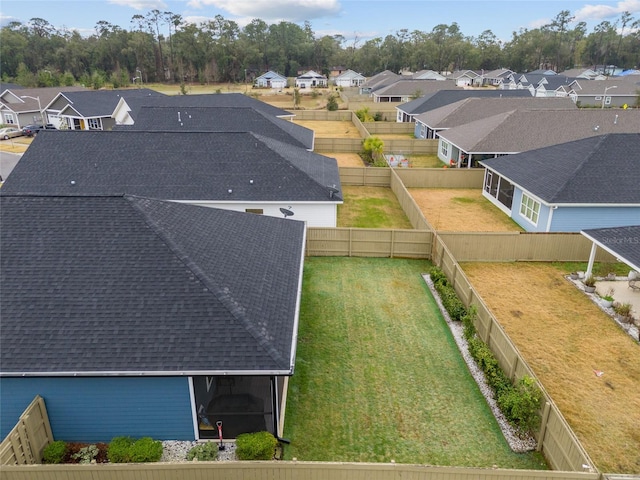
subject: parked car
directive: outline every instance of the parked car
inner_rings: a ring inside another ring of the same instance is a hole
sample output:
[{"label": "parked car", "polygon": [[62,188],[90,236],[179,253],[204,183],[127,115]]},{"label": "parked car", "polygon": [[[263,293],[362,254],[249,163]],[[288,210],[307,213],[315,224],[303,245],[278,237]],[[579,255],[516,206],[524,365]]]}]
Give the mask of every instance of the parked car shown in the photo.
[{"label": "parked car", "polygon": [[19,129],[15,127],[6,127],[1,129],[0,130],[0,139],[5,140],[15,137],[22,136],[23,132]]},{"label": "parked car", "polygon": [[30,137],[36,135],[40,130],[47,129],[56,129],[54,125],[52,124],[47,124],[43,126],[41,125],[37,125],[33,124],[35,125],[28,125],[23,127],[22,130],[23,135],[29,136]]}]

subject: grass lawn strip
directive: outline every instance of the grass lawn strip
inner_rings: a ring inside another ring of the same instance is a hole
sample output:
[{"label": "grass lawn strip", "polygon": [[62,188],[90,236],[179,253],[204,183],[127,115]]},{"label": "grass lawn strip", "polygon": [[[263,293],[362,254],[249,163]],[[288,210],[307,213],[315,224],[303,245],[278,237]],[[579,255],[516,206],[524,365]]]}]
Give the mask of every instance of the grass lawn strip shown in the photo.
[{"label": "grass lawn strip", "polygon": [[365,228],[411,229],[412,227],[397,198],[391,189],[387,187],[371,187],[342,185],[344,203],[338,206],[338,212],[337,223],[338,227]]},{"label": "grass lawn strip", "polygon": [[[637,343],[587,297],[564,278],[565,268],[549,264],[523,263],[486,264],[462,264],[466,274],[551,396],[600,471],[630,474],[640,474],[640,348]],[[605,372],[599,377],[595,375],[594,370]]]},{"label": "grass lawn strip", "polygon": [[386,259],[334,258],[308,258],[305,267],[296,370],[290,385],[285,434],[292,442],[287,448],[285,458],[314,461],[390,462],[479,467],[498,466],[502,468],[535,469],[546,468],[538,454],[515,454],[509,448],[487,404],[460,355],[449,329],[421,276],[431,267],[427,261]]}]

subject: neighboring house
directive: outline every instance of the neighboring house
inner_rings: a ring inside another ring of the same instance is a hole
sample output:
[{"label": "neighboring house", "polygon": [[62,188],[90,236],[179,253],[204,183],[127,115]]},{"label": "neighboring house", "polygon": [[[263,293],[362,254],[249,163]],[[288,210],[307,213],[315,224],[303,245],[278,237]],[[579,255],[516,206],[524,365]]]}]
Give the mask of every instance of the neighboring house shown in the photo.
[{"label": "neighboring house", "polygon": [[234,438],[241,433],[267,430],[279,437],[289,375],[294,374],[306,227],[301,222],[129,196],[12,196],[1,193],[0,235],[2,244],[0,304],[3,316],[0,340],[0,434],[4,437],[36,394],[44,398],[55,439],[71,441],[108,442],[115,436],[150,437],[160,440],[192,440],[217,438],[216,421],[222,421],[225,438]]},{"label": "neighboring house", "polygon": [[530,110],[542,109],[547,110],[569,109],[576,110],[577,106],[568,98],[538,98],[526,96],[528,97],[497,98],[493,97],[470,97],[416,116],[414,134],[416,138],[436,139],[439,132],[477,120],[483,119],[497,114],[519,109]]},{"label": "neighboring house", "polygon": [[279,217],[285,216],[304,221],[310,226],[333,227],[337,226],[337,206],[343,202],[337,160],[308,151],[304,148],[253,133],[166,131],[43,131],[32,143],[3,185],[2,191],[13,195],[103,195],[126,194]]},{"label": "neighboring house", "polygon": [[111,114],[116,125],[131,125],[135,123],[136,117],[141,108],[145,106],[154,107],[177,107],[181,108],[196,107],[236,107],[241,108],[248,107],[269,116],[285,119],[292,119],[294,114],[251,97],[240,93],[230,93],[228,94],[213,94],[169,96],[121,97]]},{"label": "neighboring house", "polygon": [[396,112],[397,122],[413,123],[416,116],[468,98],[531,98],[531,94],[527,91],[513,91],[509,90],[501,91],[492,89],[480,90],[469,90],[458,88],[451,88],[429,93],[419,98],[410,101],[396,107]]},{"label": "neighboring house", "polygon": [[110,130],[115,124],[112,115],[120,99],[158,97],[166,96],[153,90],[141,88],[142,89],[102,90],[96,91],[66,92],[61,93],[48,105],[48,111],[53,112],[60,118],[60,129],[79,130]]},{"label": "neighboring house", "polygon": [[365,95],[370,95],[374,91],[394,83],[402,77],[396,73],[386,70],[369,78],[360,86],[359,93]]},{"label": "neighboring house", "polygon": [[443,81],[447,80],[447,77],[439,73],[432,70],[422,70],[412,74],[411,77],[415,80],[434,80]]},{"label": "neighboring house", "polygon": [[334,81],[336,86],[341,87],[347,88],[352,87],[360,87],[367,79],[361,74],[349,69],[343,72],[343,73],[336,77]]},{"label": "neighboring house", "polygon": [[569,77],[580,79],[595,80],[605,80],[607,77],[589,68],[572,68],[574,69],[569,69],[562,72],[562,75]]},{"label": "neighboring house", "polygon": [[324,75],[319,74],[312,70],[310,70],[305,73],[297,77],[295,81],[295,86],[299,88],[307,88],[326,87],[328,86],[327,77]]},{"label": "neighboring house", "polygon": [[112,130],[152,132],[207,132],[228,133],[249,132],[274,139],[313,152],[314,144],[314,131],[290,121],[275,117],[249,107],[192,107],[142,106],[137,113],[135,123],[131,125],[116,125]]},{"label": "neighboring house", "polygon": [[526,230],[532,232],[578,232],[585,229],[623,226],[636,224],[640,218],[640,170],[637,160],[640,156],[640,133],[601,135],[480,162],[485,168],[483,195]]},{"label": "neighboring house", "polygon": [[457,89],[453,82],[432,80],[415,80],[410,77],[406,78],[401,77],[393,83],[381,88],[372,90],[371,95],[375,102],[405,102],[422,97],[441,90],[452,90]]},{"label": "neighboring house", "polygon": [[344,73],[349,70],[344,66],[334,66],[329,69],[329,77],[330,79],[334,79],[338,77]]},{"label": "neighboring house", "polygon": [[636,104],[640,95],[640,78],[630,77],[619,77],[604,81],[592,81],[586,80],[577,82],[569,92],[569,96],[580,106],[611,107],[621,107],[625,105],[632,106]]},{"label": "neighboring house", "polygon": [[450,74],[447,78],[454,80],[456,87],[466,87],[474,85],[475,82],[481,75],[471,70],[461,70],[459,71],[455,71]]},{"label": "neighboring house", "polygon": [[282,89],[287,86],[287,78],[273,71],[269,71],[256,78],[254,83],[256,87],[263,88]]},{"label": "neighboring house", "polygon": [[478,83],[484,86],[491,86],[500,87],[501,83],[508,82],[511,76],[515,75],[515,72],[505,68],[502,68],[487,72],[481,73],[481,79]]},{"label": "neighboring house", "polygon": [[609,133],[640,133],[640,110],[634,109],[621,110],[595,109],[566,109],[562,110],[513,110],[438,132],[438,156],[442,162],[448,165],[477,167],[479,161],[499,156],[512,154]]},{"label": "neighboring house", "polygon": [[[57,87],[35,88],[23,88],[21,87],[17,89],[13,88],[8,88],[2,91],[0,95],[0,112],[2,119],[0,123],[11,125],[20,128],[26,125],[33,124],[44,124],[51,123],[59,128],[60,124],[56,109],[50,109],[50,103],[62,92],[77,92],[88,91],[83,87]],[[4,87],[10,84],[3,84]]]}]

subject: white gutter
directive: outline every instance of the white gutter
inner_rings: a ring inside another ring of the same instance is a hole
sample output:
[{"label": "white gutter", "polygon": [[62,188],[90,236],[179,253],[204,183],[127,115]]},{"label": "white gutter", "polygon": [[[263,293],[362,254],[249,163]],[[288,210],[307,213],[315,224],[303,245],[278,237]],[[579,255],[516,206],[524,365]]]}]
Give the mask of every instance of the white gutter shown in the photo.
[{"label": "white gutter", "polygon": [[51,372],[4,372],[0,373],[0,377],[101,377],[164,377],[171,376],[175,377],[190,376],[226,376],[230,375],[239,376],[248,376],[252,375],[261,376],[282,375],[286,376],[292,373],[290,370],[237,370],[231,371],[207,370],[203,371],[197,370],[184,370],[180,371],[88,371],[84,372],[73,371]]},{"label": "white gutter", "polygon": [[293,374],[295,366],[299,323],[299,315],[301,300],[303,278],[304,260],[306,252],[306,241],[307,227],[305,222],[300,263],[299,279],[298,283],[294,324],[291,348],[290,363],[290,374]]}]

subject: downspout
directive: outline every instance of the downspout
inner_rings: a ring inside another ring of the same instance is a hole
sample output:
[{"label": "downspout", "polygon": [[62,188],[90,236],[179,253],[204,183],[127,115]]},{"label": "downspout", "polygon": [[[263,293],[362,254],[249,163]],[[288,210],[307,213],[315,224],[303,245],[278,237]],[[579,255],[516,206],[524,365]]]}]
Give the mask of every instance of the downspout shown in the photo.
[{"label": "downspout", "polygon": [[557,205],[555,205],[551,207],[549,216],[548,217],[545,233],[549,233],[553,217],[554,211],[558,209]]}]

